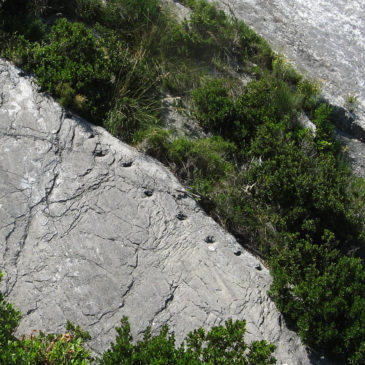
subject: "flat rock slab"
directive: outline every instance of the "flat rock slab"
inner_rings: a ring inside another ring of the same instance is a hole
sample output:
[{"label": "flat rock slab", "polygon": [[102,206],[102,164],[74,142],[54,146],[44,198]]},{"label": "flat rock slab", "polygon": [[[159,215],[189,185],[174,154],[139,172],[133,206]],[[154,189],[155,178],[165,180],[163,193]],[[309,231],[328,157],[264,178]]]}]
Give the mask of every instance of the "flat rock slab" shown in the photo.
[{"label": "flat rock slab", "polygon": [[200,326],[209,327],[220,324],[228,318],[247,320],[247,341],[265,339],[278,345],[276,353],[280,364],[311,364],[310,356],[295,334],[287,329],[273,303],[266,294],[271,282],[268,270],[253,256],[239,247],[236,241],[203,212],[188,195],[171,172],[159,163],[116,139],[103,130],[67,113],[50,98],[40,93],[32,77],[20,77],[20,71],[5,61],[0,61],[0,88],[1,98],[0,121],[0,270],[6,273],[1,286],[8,298],[24,314],[17,334],[29,334],[34,329],[50,332],[62,332],[68,319],[89,330],[93,338],[89,345],[96,354],[104,351],[115,338],[115,328],[124,314],[129,317],[134,334],[139,336],[149,324],[155,333],[167,322],[179,341],[190,331]]}]

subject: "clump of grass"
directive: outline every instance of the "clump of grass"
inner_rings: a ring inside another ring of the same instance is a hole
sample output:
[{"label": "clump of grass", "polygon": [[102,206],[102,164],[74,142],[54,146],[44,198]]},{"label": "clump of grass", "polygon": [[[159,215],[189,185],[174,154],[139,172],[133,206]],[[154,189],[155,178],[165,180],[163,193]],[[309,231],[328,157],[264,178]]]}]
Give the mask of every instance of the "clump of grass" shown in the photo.
[{"label": "clump of grass", "polygon": [[345,108],[351,112],[354,112],[356,109],[358,105],[358,99],[355,95],[351,94],[348,94],[345,99]]}]

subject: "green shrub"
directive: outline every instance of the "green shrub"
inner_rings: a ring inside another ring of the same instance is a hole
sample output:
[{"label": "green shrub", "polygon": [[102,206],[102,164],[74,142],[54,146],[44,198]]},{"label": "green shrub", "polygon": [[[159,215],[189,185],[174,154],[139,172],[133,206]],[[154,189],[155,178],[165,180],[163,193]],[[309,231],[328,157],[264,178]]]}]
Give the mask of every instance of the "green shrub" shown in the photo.
[{"label": "green shrub", "polygon": [[316,126],[316,138],[318,149],[322,151],[326,151],[331,154],[338,155],[341,149],[340,143],[334,136],[334,126],[331,119],[332,108],[322,102],[314,111],[312,119]]},{"label": "green shrub", "polygon": [[231,43],[230,37],[233,37],[233,25],[222,10],[218,10],[215,6],[206,1],[203,0],[195,2],[189,19],[185,21],[177,39],[179,44],[187,51],[185,56],[191,56],[200,59],[211,60],[213,55],[218,55],[222,57],[226,57],[231,53],[228,42]]},{"label": "green shrub", "polygon": [[220,137],[214,137],[196,140],[191,140],[183,137],[176,139],[167,130],[152,128],[144,132],[139,134],[140,147],[146,152],[162,161],[170,166],[181,179],[204,194],[212,191],[214,186],[221,180],[233,172],[234,169],[231,160],[236,150],[235,144],[225,141]]},{"label": "green shrub", "polygon": [[139,132],[136,136],[135,140],[139,143],[139,147],[146,153],[164,163],[169,164],[168,152],[171,142],[171,134],[169,131],[159,128],[152,128]]},{"label": "green shrub", "polygon": [[295,120],[297,112],[302,107],[303,98],[301,94],[297,93],[295,88],[285,81],[268,76],[266,76],[257,81],[253,81],[248,84],[237,104],[237,109],[245,126],[250,135],[255,131],[257,126],[268,121],[276,123],[280,122],[287,117],[291,120]]},{"label": "green shrub", "polygon": [[298,83],[297,87],[297,91],[302,97],[302,107],[304,111],[308,113],[315,109],[318,103],[319,103],[320,95],[320,88],[318,83],[309,81],[309,80],[304,79]]},{"label": "green shrub", "polygon": [[192,141],[183,138],[173,141],[169,147],[168,155],[171,161],[172,161],[178,166],[179,170],[178,174],[190,181],[196,178],[206,177],[214,181],[223,177],[233,170],[229,160],[235,150],[235,146],[229,142],[225,142],[220,136]]},{"label": "green shrub", "polygon": [[[0,291],[0,348],[5,348],[6,344],[10,341],[15,340],[14,333],[19,323],[21,316],[19,312],[13,308],[13,306],[6,301],[2,293]],[[2,361],[2,363],[6,363],[5,358],[10,354],[0,354],[0,358]],[[3,275],[4,274],[0,273],[0,281]]]},{"label": "green shrub", "polygon": [[[306,149],[315,150],[316,145],[310,136],[304,134],[296,141],[291,131],[286,130],[285,123],[265,124],[259,128],[255,139],[252,143],[250,152],[252,157],[261,158],[262,163],[251,166],[246,172],[247,184],[255,184],[254,193],[257,200],[277,207],[278,211],[285,219],[286,229],[292,232],[299,231],[302,220],[308,217],[318,222],[316,231],[311,233],[313,238],[318,239],[322,236],[324,227],[336,233],[336,237],[340,240],[343,248],[349,247],[350,242],[356,243],[360,234],[359,221],[354,214],[350,213],[351,199],[347,192],[351,181],[349,169],[336,160],[336,157],[330,154],[325,155],[319,152],[307,154]],[[302,146],[307,146],[304,150]]]},{"label": "green shrub", "polygon": [[102,118],[107,107],[112,70],[112,63],[103,49],[103,43],[101,39],[97,39],[93,34],[91,30],[81,23],[72,23],[64,19],[60,19],[52,29],[47,43],[41,45],[35,44],[31,61],[24,65],[28,70],[33,71],[37,74],[38,81],[44,89],[60,97],[65,106],[75,108],[74,98],[77,94],[83,96],[87,105],[84,109],[88,111],[88,115],[93,121]]},{"label": "green shrub", "polygon": [[218,134],[227,135],[234,129],[235,113],[233,100],[229,97],[227,89],[225,88],[223,80],[210,80],[203,86],[197,89],[192,92],[192,98],[195,109],[195,116],[206,130]]},{"label": "green shrub", "polygon": [[303,96],[286,82],[269,76],[250,82],[246,87],[240,97],[235,101],[231,98],[223,80],[214,79],[192,92],[192,98],[194,105],[195,115],[201,124],[206,130],[222,136],[233,141],[238,145],[242,147],[251,139],[256,132],[257,128],[262,124],[271,123],[279,123],[285,118],[294,121],[296,117],[296,114],[301,107],[303,102]]},{"label": "green shrub", "polygon": [[224,326],[218,326],[213,328],[207,333],[201,328],[188,334],[183,344],[179,348],[175,348],[175,341],[174,334],[169,335],[169,329],[165,325],[157,336],[152,336],[149,328],[146,332],[143,339],[135,344],[133,344],[130,332],[130,327],[126,317],[121,320],[121,327],[116,329],[118,334],[116,338],[116,342],[111,344],[111,349],[105,352],[101,360],[101,364],[105,365],[124,364],[167,364],[171,365],[176,364],[220,364],[237,363],[250,365],[254,365],[276,364],[276,359],[272,356],[275,346],[264,341],[252,343],[248,348],[244,340],[245,328],[245,321],[239,321],[233,322],[230,320],[226,321]]},{"label": "green shrub", "polygon": [[192,55],[190,56],[211,60],[213,55],[229,61],[235,60],[239,62],[244,62],[250,58],[255,62],[260,64],[264,67],[270,66],[273,58],[272,51],[266,42],[249,28],[243,21],[239,21],[226,15],[224,11],[218,8],[216,4],[212,4],[205,0],[190,0],[181,2],[192,9],[191,17],[184,24],[185,32],[180,33],[179,42],[184,44],[184,48],[189,51],[184,56]]},{"label": "green shrub", "polygon": [[124,12],[123,16],[126,21],[132,26],[149,23],[151,24],[156,23],[161,15],[161,3],[157,0],[121,0],[120,3],[123,8]]},{"label": "green shrub", "polygon": [[123,39],[132,47],[140,47],[141,41],[144,42],[153,32],[153,28],[157,25],[164,24],[166,20],[164,15],[161,10],[160,1],[158,0],[109,0],[104,4],[100,18],[98,19],[101,24],[109,28],[117,31]]},{"label": "green shrub", "polygon": [[67,333],[61,334],[47,334],[40,332],[37,336],[33,335],[29,338],[23,337],[18,341],[18,351],[16,364],[21,359],[24,364],[77,364],[83,365],[90,364],[92,359],[90,354],[84,347],[84,342],[91,338],[89,334],[68,321],[66,328]]},{"label": "green shrub", "polygon": [[272,76],[278,79],[286,82],[290,84],[291,85],[296,85],[303,80],[303,76],[301,75],[289,64],[287,62],[284,58],[280,56],[276,56],[274,60],[273,59],[272,70]]},{"label": "green shrub", "polygon": [[300,335],[304,342],[333,354],[346,355],[351,364],[361,364],[365,359],[364,345],[365,341],[365,315],[363,309],[365,305],[365,299],[363,295],[365,291],[365,273],[364,268],[359,259],[339,256],[338,252],[333,252],[322,246],[318,246],[306,243],[296,243],[294,247],[283,250],[281,254],[275,258],[272,267],[274,281],[270,291],[278,306],[279,310],[297,323]]},{"label": "green shrub", "polygon": [[96,122],[101,123],[109,109],[109,114],[105,124],[114,133],[125,132],[118,134],[130,141],[136,128],[156,123],[156,117],[158,113],[158,102],[156,102],[156,88],[151,91],[156,84],[156,78],[145,60],[144,54],[131,54],[119,41],[115,33],[100,26],[95,27],[100,36],[96,37],[91,30],[81,23],[73,23],[61,18],[52,28],[46,43],[38,44],[32,44],[21,36],[15,43],[14,50],[9,52],[11,57],[17,60],[28,70],[36,73],[40,84],[43,88],[59,97],[61,104],[72,109]]},{"label": "green shrub", "polygon": [[236,101],[235,106],[236,112],[239,117],[239,126],[240,130],[235,139],[238,144],[242,145],[243,141],[245,145],[253,137],[259,125],[269,121],[275,122],[279,122],[278,111],[276,104],[273,102],[274,96],[275,88],[267,79],[263,78],[260,80],[251,82],[247,85],[239,99]]},{"label": "green shrub", "polygon": [[32,53],[33,48],[32,43],[28,40],[22,35],[18,36],[14,35],[3,41],[4,47],[2,51],[5,57],[18,66],[23,66],[31,61]]},{"label": "green shrub", "polygon": [[102,1],[98,0],[76,0],[74,5],[72,2],[74,1],[61,2],[68,7],[68,13],[73,12],[75,18],[83,21],[90,24],[93,24],[101,18],[103,9],[103,5]]}]

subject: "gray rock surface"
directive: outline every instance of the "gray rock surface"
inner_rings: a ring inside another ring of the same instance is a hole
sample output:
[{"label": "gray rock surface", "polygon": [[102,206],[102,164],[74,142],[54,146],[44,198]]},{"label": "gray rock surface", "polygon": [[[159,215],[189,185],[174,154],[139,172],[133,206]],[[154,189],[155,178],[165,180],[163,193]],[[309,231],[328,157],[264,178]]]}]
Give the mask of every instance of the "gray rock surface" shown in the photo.
[{"label": "gray rock surface", "polygon": [[6,274],[1,289],[24,315],[17,334],[29,334],[33,328],[50,332],[63,331],[66,321],[70,320],[89,330],[93,338],[89,345],[94,352],[101,353],[115,337],[115,329],[123,315],[129,316],[134,334],[139,336],[148,324],[155,332],[168,322],[180,342],[189,330],[201,326],[210,327],[230,318],[247,320],[247,341],[264,338],[277,344],[278,364],[310,364],[310,355],[301,344],[296,334],[287,329],[273,303],[266,294],[271,282],[269,273],[256,258],[239,247],[234,238],[225,232],[197,206],[172,174],[159,163],[115,139],[101,128],[69,115],[50,98],[38,92],[33,78],[20,76],[20,71],[5,61],[0,60],[0,267]]},{"label": "gray rock surface", "polygon": [[207,137],[207,135],[197,121],[188,114],[186,108],[177,106],[181,101],[181,97],[174,97],[167,95],[162,101],[163,108],[163,112],[162,119],[163,117],[164,128],[168,130],[173,131],[177,137],[187,137],[193,139],[199,138],[203,138]]},{"label": "gray rock surface", "polygon": [[181,22],[186,18],[188,18],[191,12],[191,10],[187,7],[186,7],[179,3],[179,1],[175,0],[162,0],[162,2],[172,14],[174,14],[179,22]]},{"label": "gray rock surface", "polygon": [[344,147],[345,153],[347,160],[351,166],[353,171],[356,175],[360,176],[365,179],[365,148],[364,144],[349,134],[339,130],[337,130],[336,133],[337,136],[340,140]]}]

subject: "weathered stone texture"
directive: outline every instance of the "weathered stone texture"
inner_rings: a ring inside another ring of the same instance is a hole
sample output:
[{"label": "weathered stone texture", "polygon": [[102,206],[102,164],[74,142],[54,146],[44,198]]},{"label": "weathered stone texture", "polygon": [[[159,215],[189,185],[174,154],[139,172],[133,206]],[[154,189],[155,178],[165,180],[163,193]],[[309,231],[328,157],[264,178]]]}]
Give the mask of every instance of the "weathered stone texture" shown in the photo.
[{"label": "weathered stone texture", "polygon": [[[0,89],[1,97],[0,122],[0,269],[6,273],[2,287],[9,299],[24,313],[18,332],[28,334],[33,328],[49,332],[63,331],[66,321],[70,320],[90,331],[93,338],[89,345],[97,354],[106,349],[115,336],[114,330],[123,315],[129,316],[135,335],[140,334],[150,324],[154,332],[168,322],[180,342],[188,331],[200,326],[208,327],[219,324],[228,318],[247,319],[247,340],[264,338],[277,344],[278,363],[297,364],[309,364],[310,360],[306,351],[295,334],[287,329],[273,303],[266,294],[271,279],[267,268],[257,269],[259,260],[240,248],[234,238],[225,232],[198,207],[171,173],[159,163],[117,140],[103,130],[66,113],[50,98],[39,92],[32,78],[20,76],[20,71],[5,61],[0,61]],[[205,241],[207,236],[212,236],[210,244]],[[238,256],[234,254],[239,248],[243,253]]]}]

